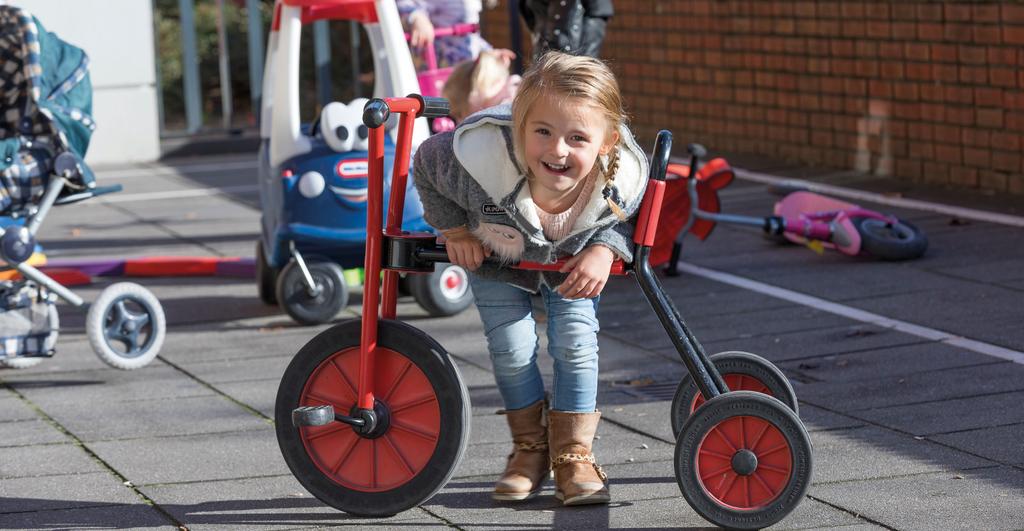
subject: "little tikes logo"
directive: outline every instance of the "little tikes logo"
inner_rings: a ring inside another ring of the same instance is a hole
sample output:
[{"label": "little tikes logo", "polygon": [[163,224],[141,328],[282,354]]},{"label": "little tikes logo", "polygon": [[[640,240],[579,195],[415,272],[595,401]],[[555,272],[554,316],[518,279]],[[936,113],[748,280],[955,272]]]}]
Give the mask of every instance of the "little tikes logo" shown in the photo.
[{"label": "little tikes logo", "polygon": [[481,212],[486,215],[491,215],[506,214],[506,210],[496,205],[490,203],[486,203],[482,205]]},{"label": "little tikes logo", "polygon": [[336,166],[336,174],[343,179],[364,178],[368,176],[368,159],[350,159],[341,161]]}]

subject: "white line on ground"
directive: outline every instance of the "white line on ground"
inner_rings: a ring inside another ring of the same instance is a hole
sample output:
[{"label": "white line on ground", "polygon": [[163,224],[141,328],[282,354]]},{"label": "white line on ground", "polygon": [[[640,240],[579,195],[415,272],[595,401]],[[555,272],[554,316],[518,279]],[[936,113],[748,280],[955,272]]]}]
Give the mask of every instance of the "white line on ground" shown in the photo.
[{"label": "white line on ground", "polygon": [[741,179],[770,185],[774,184],[778,185],[785,184],[803,187],[809,191],[831,195],[844,198],[865,201],[869,201],[873,203],[941,214],[960,218],[1024,228],[1024,217],[997,213],[918,200],[885,196],[881,194],[857,190],[838,186],[776,176],[746,170],[739,168],[733,168],[736,176]]},{"label": "white line on ground", "polygon": [[258,185],[238,185],[240,186],[216,187],[171,191],[112,195],[108,197],[104,197],[99,201],[92,204],[109,203],[117,203],[154,200],[187,198],[190,197],[202,197],[235,192],[249,192],[258,190]]},{"label": "white line on ground", "polygon": [[959,336],[943,331],[887,317],[877,314],[753,280],[687,263],[680,261],[679,266],[682,271],[713,280],[855,320],[890,329],[986,355],[1011,361],[1020,364],[1024,364],[1024,353],[995,345]]}]

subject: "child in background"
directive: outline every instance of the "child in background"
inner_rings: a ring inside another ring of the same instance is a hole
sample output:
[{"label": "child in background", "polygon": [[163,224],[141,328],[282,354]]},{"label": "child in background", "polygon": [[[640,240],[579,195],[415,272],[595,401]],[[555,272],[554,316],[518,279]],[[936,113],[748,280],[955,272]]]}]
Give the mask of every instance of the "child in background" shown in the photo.
[{"label": "child in background", "polygon": [[519,0],[520,13],[531,32],[533,40],[533,52],[535,59],[548,50],[555,50],[580,55],[598,57],[605,36],[607,23],[614,14],[612,0]]},{"label": "child in background", "polygon": [[[610,497],[605,475],[591,451],[600,416],[596,406],[598,376],[597,305],[615,256],[632,261],[632,228],[625,220],[638,210],[646,184],[647,160],[626,125],[619,86],[610,70],[597,59],[552,52],[542,57],[525,73],[512,106],[498,106],[471,116],[454,131],[433,136],[420,145],[414,164],[414,179],[423,203],[426,220],[446,235],[448,258],[471,272],[471,280],[514,446],[492,495],[496,500],[519,501],[535,496],[553,467],[557,497],[566,505],[608,503]],[[548,351],[555,361],[550,412],[537,360],[538,341],[530,294],[539,292],[547,312]],[[550,262],[569,257],[560,271],[539,272],[514,269],[483,259],[492,255],[500,261]]]},{"label": "child in background", "polygon": [[480,0],[397,0],[396,4],[404,25],[410,34],[410,47],[421,48],[433,41],[439,67],[453,66],[463,61],[474,59],[482,51],[491,49],[490,45],[476,33],[458,36],[434,37],[435,27],[451,27],[459,24],[479,22],[479,15],[482,6]]},{"label": "child in background", "polygon": [[511,74],[509,69],[515,54],[509,50],[491,50],[482,52],[476,60],[460,62],[452,71],[444,85],[442,94],[450,103],[450,116],[457,124],[470,115],[478,111],[501,104],[511,103],[515,95],[521,80],[520,76]]}]

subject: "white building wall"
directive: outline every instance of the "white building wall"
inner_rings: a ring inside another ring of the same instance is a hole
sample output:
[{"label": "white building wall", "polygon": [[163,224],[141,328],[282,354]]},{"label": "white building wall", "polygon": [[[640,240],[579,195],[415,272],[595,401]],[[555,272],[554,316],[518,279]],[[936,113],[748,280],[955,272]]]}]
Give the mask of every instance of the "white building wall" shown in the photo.
[{"label": "white building wall", "polygon": [[131,162],[153,161],[160,156],[158,105],[154,58],[153,15],[151,1],[145,0],[8,0],[9,4],[21,7],[37,17],[46,29],[57,34],[61,39],[83,49],[90,58],[90,71],[93,90],[93,116],[97,124],[86,158],[89,164],[111,164]]}]

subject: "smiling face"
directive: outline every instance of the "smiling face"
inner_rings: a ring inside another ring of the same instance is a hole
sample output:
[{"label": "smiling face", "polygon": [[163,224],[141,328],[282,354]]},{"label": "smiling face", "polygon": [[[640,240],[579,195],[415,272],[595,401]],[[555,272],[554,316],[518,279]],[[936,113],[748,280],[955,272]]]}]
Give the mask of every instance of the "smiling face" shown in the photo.
[{"label": "smiling face", "polygon": [[544,95],[536,100],[526,114],[523,141],[523,158],[533,176],[530,183],[531,193],[538,202],[556,202],[570,195],[594,168],[599,155],[608,154],[618,139],[618,132],[609,127],[608,119],[598,108],[579,98],[566,98]]}]

